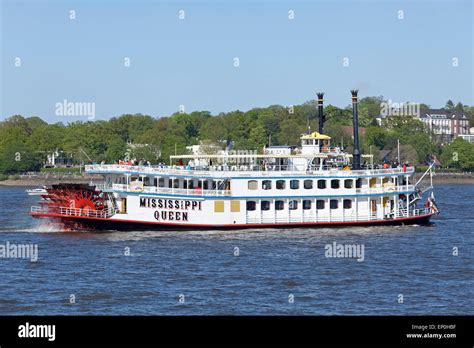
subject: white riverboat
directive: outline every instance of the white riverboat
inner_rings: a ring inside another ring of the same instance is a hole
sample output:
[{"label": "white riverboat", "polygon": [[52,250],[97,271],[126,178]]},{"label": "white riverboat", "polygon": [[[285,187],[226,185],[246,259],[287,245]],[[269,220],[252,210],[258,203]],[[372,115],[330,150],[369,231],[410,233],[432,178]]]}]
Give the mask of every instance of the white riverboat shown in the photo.
[{"label": "white riverboat", "polygon": [[58,184],[48,188],[41,205],[31,207],[31,216],[52,219],[72,229],[137,230],[164,229],[231,229],[277,227],[359,225],[428,224],[431,217],[438,212],[432,190],[432,166],[415,182],[415,167],[406,165],[387,168],[375,166],[371,155],[360,155],[358,149],[357,91],[353,91],[354,135],[354,150],[351,154],[331,145],[331,137],[323,134],[322,93],[319,98],[320,131],[302,135],[300,147],[267,147],[262,153],[244,154],[227,153],[218,155],[184,155],[170,156],[171,163],[184,163],[180,165],[156,166],[113,164],[98,164],[86,166],[86,173],[103,175],[103,183],[98,185]]}]

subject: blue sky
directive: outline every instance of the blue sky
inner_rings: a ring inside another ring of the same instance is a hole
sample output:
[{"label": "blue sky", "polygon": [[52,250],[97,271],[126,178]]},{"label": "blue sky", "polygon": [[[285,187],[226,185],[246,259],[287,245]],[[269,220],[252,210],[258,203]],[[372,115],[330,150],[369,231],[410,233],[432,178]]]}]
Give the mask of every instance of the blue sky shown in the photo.
[{"label": "blue sky", "polygon": [[[316,91],[325,91],[327,104],[342,106],[350,104],[350,88],[360,88],[360,96],[381,95],[395,102],[411,101],[428,103],[433,107],[442,107],[448,98],[473,105],[473,1],[300,1],[296,0],[280,1],[51,1],[1,0],[1,120],[18,113],[27,116],[37,115],[50,122],[88,120],[83,116],[55,116],[55,105],[65,99],[74,102],[95,102],[96,119],[105,119],[125,113],[143,113],[156,117],[170,115],[183,105],[186,111],[208,110],[214,113],[278,104],[283,105],[299,104],[315,97]],[[76,20],[69,20],[69,10],[75,10]],[[185,20],[179,20],[179,10],[185,10]],[[130,67],[124,67],[124,57],[130,57]],[[21,67],[15,67],[15,57],[21,58]],[[234,57],[239,58],[240,66],[234,67]],[[344,57],[349,58],[349,66],[343,67]],[[288,19],[290,9],[294,11],[294,19]],[[455,57],[459,60],[456,68],[452,64]],[[403,19],[399,19],[399,10],[403,10]]]}]

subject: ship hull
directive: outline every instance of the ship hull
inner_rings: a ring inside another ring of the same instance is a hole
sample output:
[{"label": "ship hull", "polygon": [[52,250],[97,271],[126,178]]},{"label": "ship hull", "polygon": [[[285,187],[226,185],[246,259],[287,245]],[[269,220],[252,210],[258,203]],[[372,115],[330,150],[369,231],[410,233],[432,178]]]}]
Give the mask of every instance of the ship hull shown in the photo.
[{"label": "ship hull", "polygon": [[37,214],[32,213],[32,217],[49,219],[53,223],[63,224],[67,230],[87,230],[120,231],[142,231],[157,230],[174,231],[179,230],[183,231],[206,230],[230,230],[251,229],[274,228],[316,228],[356,226],[385,226],[408,225],[430,225],[430,219],[434,214],[430,214],[394,219],[363,221],[331,222],[312,222],[290,223],[273,223],[267,224],[263,223],[253,224],[224,224],[220,225],[212,224],[188,224],[153,222],[148,222],[132,220],[124,220],[105,218],[78,217],[64,216],[57,214]]}]

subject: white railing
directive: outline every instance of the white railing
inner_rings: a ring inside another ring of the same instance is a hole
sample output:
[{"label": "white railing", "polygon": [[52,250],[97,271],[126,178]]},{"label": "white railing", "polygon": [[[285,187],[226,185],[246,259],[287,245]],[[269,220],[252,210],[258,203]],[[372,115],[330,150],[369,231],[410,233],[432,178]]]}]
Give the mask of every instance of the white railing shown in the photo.
[{"label": "white railing", "polygon": [[261,217],[257,214],[251,214],[247,213],[246,220],[247,223],[283,223],[322,222],[328,223],[333,222],[349,222],[372,221],[389,221],[395,218],[399,218],[419,216],[425,215],[431,212],[429,208],[422,208],[420,209],[410,209],[407,214],[407,209],[400,209],[398,213],[387,214],[384,216],[380,216],[375,213],[356,215],[312,215],[307,215],[277,216],[272,218],[268,217]]},{"label": "white railing", "polygon": [[393,168],[379,169],[345,170],[334,168],[319,170],[319,168],[311,168],[304,170],[288,167],[284,170],[280,170],[271,166],[245,165],[247,166],[237,165],[231,165],[211,166],[190,168],[185,166],[137,166],[129,165],[107,164],[101,165],[98,164],[94,165],[86,165],[85,172],[93,174],[124,173],[153,174],[163,174],[190,175],[202,177],[231,177],[248,176],[250,172],[259,176],[289,176],[287,175],[297,176],[312,175],[324,177],[337,175],[338,176],[371,175],[378,175],[403,174],[408,175],[414,173],[414,167],[407,167],[405,171],[402,167]]},{"label": "white railing", "polygon": [[60,207],[36,206],[31,206],[31,213],[42,214],[55,214],[71,216],[82,216],[87,217],[106,218],[110,217],[116,213],[115,209],[111,208],[104,210],[88,210],[76,208]]},{"label": "white railing", "polygon": [[229,190],[209,189],[205,190],[192,188],[187,189],[179,188],[169,188],[150,186],[135,186],[123,184],[102,184],[95,187],[103,191],[113,191],[153,193],[160,194],[185,195],[183,196],[231,196],[231,191]]},{"label": "white railing", "polygon": [[384,186],[380,187],[380,186],[365,188],[357,188],[356,191],[357,194],[370,194],[383,193],[400,192],[404,192],[408,191],[410,192],[415,190],[415,186],[413,185],[402,185],[398,186],[390,185],[386,185],[388,186]]}]

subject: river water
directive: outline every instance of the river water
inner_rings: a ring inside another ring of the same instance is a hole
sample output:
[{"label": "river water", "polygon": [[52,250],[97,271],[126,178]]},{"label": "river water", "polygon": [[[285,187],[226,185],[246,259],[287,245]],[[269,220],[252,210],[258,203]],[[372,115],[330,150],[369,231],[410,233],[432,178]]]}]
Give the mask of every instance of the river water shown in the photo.
[{"label": "river water", "polygon": [[[423,315],[474,314],[474,242],[473,185],[438,185],[435,190],[441,214],[435,217],[431,226],[316,228],[197,232],[108,232],[94,233],[58,231],[52,226],[34,219],[28,215],[29,207],[37,202],[38,198],[27,196],[23,187],[0,187],[0,246],[27,244],[38,245],[38,260],[0,257],[0,315],[244,315]],[[327,257],[327,245],[358,245],[361,257]]]}]

